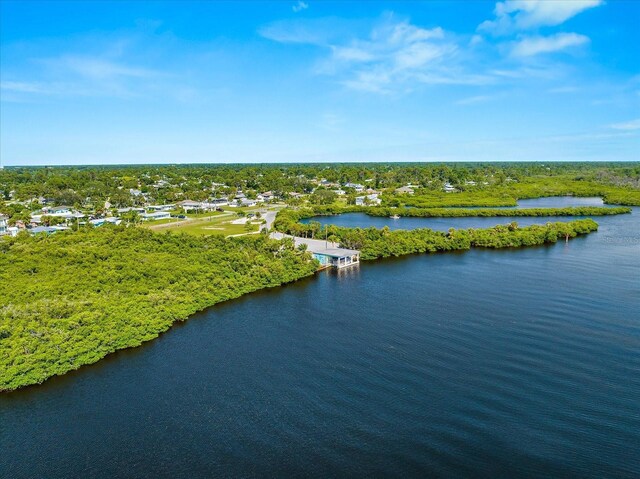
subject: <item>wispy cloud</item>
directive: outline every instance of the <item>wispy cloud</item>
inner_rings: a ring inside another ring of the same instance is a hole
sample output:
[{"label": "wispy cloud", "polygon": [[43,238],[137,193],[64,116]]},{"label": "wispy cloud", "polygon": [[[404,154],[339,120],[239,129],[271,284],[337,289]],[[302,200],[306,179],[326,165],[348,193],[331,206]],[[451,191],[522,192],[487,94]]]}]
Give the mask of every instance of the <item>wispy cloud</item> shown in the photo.
[{"label": "wispy cloud", "polygon": [[343,19],[332,17],[327,18],[313,18],[301,20],[283,20],[275,21],[263,26],[258,29],[258,34],[267,39],[281,43],[288,43],[309,44],[329,47],[332,42],[338,41],[349,35],[349,30],[353,27]]},{"label": "wispy cloud", "polygon": [[139,78],[148,78],[161,75],[159,71],[149,69],[134,65],[114,61],[96,56],[80,56],[66,55],[57,58],[53,58],[42,60],[43,63],[52,68],[66,70],[84,77],[99,80],[111,79],[120,77]]},{"label": "wispy cloud", "polygon": [[282,24],[268,26],[258,31],[262,36],[283,43],[306,43],[325,48],[328,54],[315,67],[315,73],[338,77],[338,82],[351,89],[370,92],[387,93],[407,90],[412,84],[484,84],[491,81],[487,75],[471,74],[464,68],[462,51],[465,47],[456,36],[449,34],[439,27],[423,28],[404,20],[397,19],[389,12],[364,36],[330,36],[317,30],[317,24],[301,23],[289,24],[289,28],[284,29]]},{"label": "wispy cloud", "polygon": [[302,1],[298,1],[292,8],[293,12],[297,13],[308,8],[309,6],[306,2]]},{"label": "wispy cloud", "polygon": [[2,81],[0,84],[0,89],[8,92],[21,93],[46,93],[50,90],[45,85],[38,83],[33,82],[15,81]]},{"label": "wispy cloud", "polygon": [[525,37],[513,43],[510,54],[513,57],[528,57],[540,54],[547,53],[557,52],[584,45],[590,42],[589,37],[575,33],[559,33],[549,36],[533,36]]},{"label": "wispy cloud", "polygon": [[498,35],[503,35],[519,30],[527,30],[545,26],[554,26],[559,25],[583,11],[603,4],[604,0],[507,0],[503,2],[497,2],[494,10],[495,18],[484,22],[479,25],[478,30]]},{"label": "wispy cloud", "polygon": [[461,99],[455,102],[456,105],[460,105],[462,106],[467,105],[471,105],[480,103],[484,103],[490,100],[492,96],[486,95],[476,95],[478,96],[474,96]]},{"label": "wispy cloud", "polygon": [[631,131],[636,130],[640,130],[640,118],[636,119],[625,122],[619,123],[614,124],[610,125],[610,128],[618,130]]},{"label": "wispy cloud", "polygon": [[19,62],[14,62],[11,69],[3,65],[2,91],[8,94],[1,99],[11,101],[31,101],[38,97],[52,96],[77,97],[121,97],[147,96],[163,89],[165,96],[176,97],[171,93],[183,90],[185,86],[175,80],[179,74],[174,69],[160,70],[158,59],[147,54],[153,49],[150,38],[157,42],[165,40],[152,33],[147,35],[146,31],[111,34],[93,34],[70,38],[62,44],[58,43],[55,47],[60,53],[47,56],[37,55],[36,51],[51,51],[51,43],[46,40],[38,40],[27,46],[3,46],[3,52],[10,56],[15,54],[10,48],[34,52],[27,56],[21,56]]}]

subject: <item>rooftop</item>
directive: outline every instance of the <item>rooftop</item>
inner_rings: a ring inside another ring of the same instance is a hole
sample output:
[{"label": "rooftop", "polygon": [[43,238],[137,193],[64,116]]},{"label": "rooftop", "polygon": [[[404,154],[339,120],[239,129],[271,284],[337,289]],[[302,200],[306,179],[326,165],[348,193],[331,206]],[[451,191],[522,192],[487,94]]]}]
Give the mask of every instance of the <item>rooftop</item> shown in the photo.
[{"label": "rooftop", "polygon": [[360,251],[341,248],[329,248],[323,249],[313,251],[314,254],[319,254],[336,258],[356,255],[360,253]]}]

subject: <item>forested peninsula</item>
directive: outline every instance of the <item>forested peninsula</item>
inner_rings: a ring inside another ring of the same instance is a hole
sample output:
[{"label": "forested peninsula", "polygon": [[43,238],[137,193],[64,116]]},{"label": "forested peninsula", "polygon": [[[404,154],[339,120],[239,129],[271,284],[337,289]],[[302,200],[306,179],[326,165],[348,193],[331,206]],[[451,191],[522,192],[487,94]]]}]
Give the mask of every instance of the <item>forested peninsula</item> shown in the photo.
[{"label": "forested peninsula", "polygon": [[446,233],[425,228],[409,230],[391,230],[387,227],[379,229],[374,227],[364,228],[348,228],[331,225],[323,226],[316,222],[301,224],[299,220],[308,216],[309,211],[301,211],[284,210],[279,213],[274,225],[277,230],[295,236],[325,238],[329,241],[339,243],[342,247],[360,250],[362,260],[367,260],[418,253],[428,253],[458,250],[467,250],[474,247],[498,249],[540,245],[548,243],[554,243],[563,238],[567,239],[597,231],[598,226],[596,222],[589,218],[565,222],[550,222],[545,224],[520,227],[514,222],[489,228],[475,229],[451,229]]},{"label": "forested peninsula", "polygon": [[[0,316],[0,391],[43,382],[48,378],[97,361],[115,350],[137,346],[156,337],[174,322],[183,320],[202,309],[256,290],[277,286],[311,275],[317,270],[318,264],[303,248],[294,248],[292,241],[274,241],[263,235],[242,238],[200,237],[184,234],[154,233],[141,228],[120,226],[68,232],[46,237],[22,236],[0,242],[0,294],[3,300]],[[479,230],[455,230],[445,233],[424,229],[405,231],[330,227],[331,237],[346,247],[361,249],[364,260],[416,253],[463,250],[475,247],[498,248],[527,246],[553,242],[597,230],[597,224],[590,219],[564,223],[554,223],[519,228],[514,224]],[[286,213],[280,220],[280,225],[285,226]]]},{"label": "forested peninsula", "polygon": [[445,208],[390,207],[362,206],[356,206],[333,204],[331,205],[320,205],[297,209],[297,219],[306,219],[314,217],[350,213],[364,213],[370,216],[379,217],[399,216],[404,217],[491,217],[540,217],[563,216],[604,216],[631,213],[631,208],[625,206],[611,207],[588,206],[553,208],[486,208],[482,207],[470,208],[457,208],[453,207]]},{"label": "forested peninsula", "polygon": [[173,322],[180,321],[205,308],[259,289],[278,286],[313,274],[317,268],[309,254],[296,249],[288,242],[273,241],[262,235],[226,239],[217,235],[202,237],[185,234],[162,234],[135,227],[104,227],[37,237],[25,235],[0,242],[0,391],[42,382],[46,379],[94,362],[119,349],[135,347],[167,330]]}]

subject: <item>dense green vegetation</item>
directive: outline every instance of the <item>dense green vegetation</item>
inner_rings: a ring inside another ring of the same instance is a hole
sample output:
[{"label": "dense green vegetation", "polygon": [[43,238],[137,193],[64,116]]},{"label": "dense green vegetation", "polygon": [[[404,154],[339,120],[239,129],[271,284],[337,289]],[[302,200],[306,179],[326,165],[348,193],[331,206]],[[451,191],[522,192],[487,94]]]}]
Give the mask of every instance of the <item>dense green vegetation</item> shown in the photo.
[{"label": "dense green vegetation", "polygon": [[417,190],[415,195],[399,195],[390,200],[390,207],[399,204],[424,208],[449,207],[482,207],[515,206],[518,199],[525,199],[542,197],[571,195],[583,197],[596,196],[602,197],[605,203],[632,206],[640,205],[640,190],[613,185],[600,183],[582,176],[568,175],[538,176],[533,177],[523,176],[520,180],[501,183],[483,187],[460,187],[461,191],[451,193],[423,188]]},{"label": "dense green vegetation", "polygon": [[376,208],[366,213],[372,216],[390,216],[394,215],[410,217],[500,217],[508,216],[519,217],[575,216],[604,216],[631,213],[631,208],[627,207],[595,207],[584,206],[580,207],[547,208],[499,209],[495,209],[488,208],[476,209],[450,208],[446,209],[438,208],[425,209],[415,208]]},{"label": "dense green vegetation", "polygon": [[[87,167],[11,167],[0,170],[0,211],[15,220],[28,219],[28,212],[41,207],[34,199],[46,199],[48,204],[67,205],[99,212],[104,210],[106,201],[114,208],[138,205],[171,203],[185,199],[200,201],[213,196],[232,198],[240,189],[250,199],[261,192],[270,191],[280,198],[289,199],[292,193],[307,194],[311,204],[328,204],[337,198],[329,189],[340,187],[347,193],[344,199],[352,203],[357,193],[346,183],[356,183],[384,192],[385,206],[409,205],[418,207],[513,206],[518,199],[560,195],[601,196],[610,204],[640,205],[640,163],[542,163],[364,164],[202,165],[154,165]],[[415,195],[395,195],[395,189],[406,184],[414,185]],[[446,194],[442,188],[448,182],[458,191]]]},{"label": "dense green vegetation", "polygon": [[42,382],[47,378],[97,361],[115,350],[136,346],[157,336],[173,323],[209,306],[259,289],[281,285],[312,274],[318,265],[308,254],[294,248],[292,243],[273,241],[262,235],[227,240],[220,236],[200,237],[184,234],[159,234],[140,228],[103,227],[53,235],[49,237],[31,237],[27,235],[0,241],[0,391]]},{"label": "dense green vegetation", "polygon": [[342,246],[361,250],[361,259],[367,260],[418,253],[428,253],[457,250],[467,250],[473,247],[492,248],[509,248],[540,245],[547,243],[554,243],[561,238],[571,238],[597,230],[598,225],[592,219],[585,219],[565,223],[561,222],[533,225],[521,228],[515,223],[483,229],[475,229],[451,230],[447,233],[435,231],[429,229],[399,230],[392,231],[387,229],[365,228],[336,228],[331,230],[333,239],[339,242]]},{"label": "dense green vegetation", "polygon": [[597,230],[598,224],[590,218],[568,222],[558,222],[535,225],[520,228],[516,222],[483,229],[464,229],[460,230],[450,229],[448,233],[439,232],[426,228],[410,230],[398,230],[392,231],[388,228],[346,228],[333,225],[322,226],[318,223],[300,224],[299,220],[305,217],[308,211],[283,210],[278,214],[274,226],[278,231],[299,236],[328,238],[329,241],[338,242],[342,247],[361,250],[361,259],[366,260],[417,253],[459,250],[466,250],[473,247],[496,248],[531,246],[555,242],[560,238],[571,238]]},{"label": "dense green vegetation", "polygon": [[601,216],[631,213],[631,207],[594,207],[590,206],[553,208],[525,208],[521,209],[505,208],[479,208],[475,209],[453,208],[414,208],[351,206],[346,206],[335,204],[327,206],[315,206],[297,210],[298,219],[309,218],[317,216],[333,215],[358,212],[377,217],[399,216],[408,217],[497,217],[509,216],[530,217],[561,216]]},{"label": "dense green vegetation", "polygon": [[[129,227],[93,227],[45,214],[40,224],[67,223],[73,231],[31,238],[25,230],[17,238],[0,237],[0,392],[39,382],[96,361],[115,350],[140,345],[202,308],[263,288],[276,286],[314,273],[318,263],[289,239],[279,243],[255,232],[259,225],[230,223],[246,210],[238,208],[221,213],[203,213],[146,224],[149,229],[177,231],[162,233],[139,227],[140,215],[134,211],[116,211],[124,207],[146,207],[188,200],[256,198],[258,194],[289,206],[278,213],[273,227],[278,231],[304,237],[326,237],[348,248],[360,249],[363,260],[417,253],[488,248],[502,248],[538,245],[595,231],[598,225],[591,219],[522,227],[514,223],[483,229],[450,230],[446,233],[425,229],[392,231],[388,229],[323,227],[316,221],[301,225],[301,218],[358,211],[374,216],[452,217],[467,216],[593,216],[630,213],[629,207],[593,207],[502,209],[496,207],[515,206],[518,199],[560,195],[601,196],[609,204],[640,205],[640,164],[590,163],[465,164],[201,165],[105,167],[6,168],[0,171],[0,213],[7,215],[9,225],[32,226],[33,215],[45,206],[66,205],[82,212],[81,218],[118,216]],[[379,193],[382,205],[366,207],[355,206],[357,195]],[[221,234],[252,234],[243,238],[224,239]]]}]

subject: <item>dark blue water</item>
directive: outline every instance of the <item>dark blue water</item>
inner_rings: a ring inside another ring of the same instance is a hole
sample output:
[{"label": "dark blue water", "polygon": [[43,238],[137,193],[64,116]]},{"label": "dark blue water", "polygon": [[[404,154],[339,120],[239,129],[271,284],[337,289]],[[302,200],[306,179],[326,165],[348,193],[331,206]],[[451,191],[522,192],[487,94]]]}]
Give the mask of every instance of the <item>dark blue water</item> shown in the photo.
[{"label": "dark blue water", "polygon": [[362,264],[359,269],[325,273],[286,287],[255,294],[207,310],[141,348],[115,354],[100,363],[22,391],[0,396],[0,476],[4,478],[43,477],[316,477],[375,476],[420,477],[639,477],[640,465],[640,208],[634,214],[599,218],[600,232],[547,247],[500,251],[476,250],[459,254],[426,255]]},{"label": "dark blue water", "polygon": [[[328,224],[351,228],[360,227],[374,227],[378,228],[387,227],[392,230],[405,229],[429,228],[438,231],[448,231],[452,226],[458,229],[475,228],[488,228],[500,224],[507,224],[514,221],[521,226],[528,226],[534,224],[543,224],[547,222],[568,221],[585,218],[576,216],[526,217],[515,216],[493,217],[428,218],[410,217],[402,217],[398,219],[392,219],[388,217],[377,217],[369,216],[364,213],[349,213],[340,215],[325,216],[303,219],[301,223],[308,223],[315,220],[323,225]],[[604,206],[603,200],[598,197],[577,197],[564,196],[560,197],[554,197],[519,200],[517,208],[544,208],[553,207],[557,208],[579,206]]]}]

